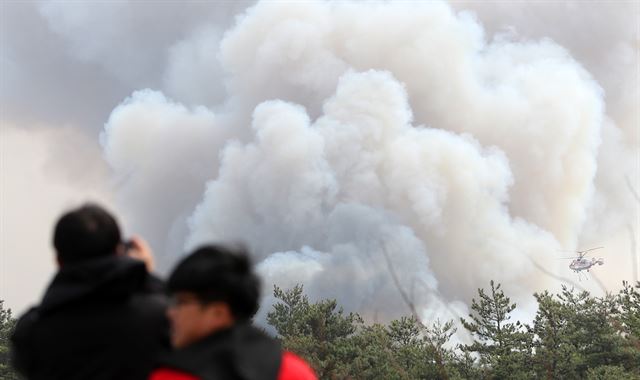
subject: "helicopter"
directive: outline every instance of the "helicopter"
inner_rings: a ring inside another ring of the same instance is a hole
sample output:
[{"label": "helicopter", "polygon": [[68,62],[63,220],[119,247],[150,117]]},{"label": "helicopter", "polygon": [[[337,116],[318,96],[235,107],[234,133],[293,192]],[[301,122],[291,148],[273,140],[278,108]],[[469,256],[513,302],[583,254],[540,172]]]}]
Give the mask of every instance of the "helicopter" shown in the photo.
[{"label": "helicopter", "polygon": [[585,257],[588,252],[595,250],[605,248],[603,247],[590,248],[590,249],[575,251],[579,256],[561,258],[564,259],[572,259],[572,262],[569,264],[569,268],[578,273],[585,270],[589,272],[590,268],[597,264],[602,266],[604,263],[604,258],[593,258],[589,259]]}]

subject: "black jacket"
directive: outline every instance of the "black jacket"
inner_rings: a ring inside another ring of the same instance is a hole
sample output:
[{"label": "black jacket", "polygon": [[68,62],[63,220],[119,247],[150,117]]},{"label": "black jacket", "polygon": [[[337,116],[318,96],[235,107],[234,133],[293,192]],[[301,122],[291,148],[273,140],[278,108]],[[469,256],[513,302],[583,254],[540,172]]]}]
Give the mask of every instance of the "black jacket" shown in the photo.
[{"label": "black jacket", "polygon": [[12,337],[13,349],[13,361],[15,368],[30,380],[81,379],[146,379],[156,358],[169,350],[168,323],[165,314],[167,303],[162,291],[162,283],[150,275],[142,262],[125,257],[109,256],[62,267],[48,288],[40,306],[33,308],[20,318]]},{"label": "black jacket", "polygon": [[168,368],[194,375],[203,380],[275,380],[278,375],[281,363],[282,351],[279,343],[254,327],[246,323],[239,323],[230,328],[213,334],[183,349],[177,350],[160,362],[159,368]]}]

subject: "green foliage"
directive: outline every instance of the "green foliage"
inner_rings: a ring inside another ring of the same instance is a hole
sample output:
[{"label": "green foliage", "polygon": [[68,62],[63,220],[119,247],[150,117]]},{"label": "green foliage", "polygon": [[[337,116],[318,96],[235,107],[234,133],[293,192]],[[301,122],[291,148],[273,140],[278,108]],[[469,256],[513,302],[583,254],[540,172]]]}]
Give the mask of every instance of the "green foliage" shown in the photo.
[{"label": "green foliage", "polygon": [[387,324],[366,325],[358,314],[345,314],[333,299],[310,303],[301,284],[287,291],[274,287],[274,294],[279,301],[268,315],[268,321],[276,330],[285,348],[299,354],[309,361],[322,379],[640,379],[640,346],[639,342],[640,312],[640,283],[633,286],[625,282],[619,294],[596,298],[586,293],[564,288],[560,294],[553,295],[546,291],[535,295],[539,309],[531,326],[511,321],[511,314],[516,307],[504,293],[499,285],[491,281],[489,290],[478,289],[478,298],[472,300],[469,320],[461,319],[461,324],[471,335],[470,343],[453,347],[450,340],[456,332],[453,321],[425,323],[412,316],[399,318]]},{"label": "green foliage", "polygon": [[275,328],[285,348],[301,355],[307,359],[322,378],[329,378],[342,375],[344,371],[343,364],[347,358],[353,357],[354,351],[351,342],[351,337],[362,323],[362,319],[359,315],[351,313],[345,315],[342,308],[338,308],[335,300],[325,300],[315,303],[310,303],[307,296],[303,294],[303,287],[298,285],[286,292],[274,285],[274,296],[281,301],[273,305],[273,311],[268,313],[267,322]]},{"label": "green foliage", "polygon": [[485,369],[485,376],[498,379],[515,378],[525,379],[534,377],[531,371],[531,358],[532,336],[519,321],[515,323],[509,322],[511,313],[516,307],[516,303],[511,303],[500,288],[500,284],[496,285],[490,281],[491,290],[488,294],[482,289],[478,289],[479,301],[473,299],[471,308],[474,312],[469,315],[470,321],[461,318],[461,324],[474,336],[473,344],[460,346],[462,350],[477,353],[480,359],[480,366]]},{"label": "green foliage", "polygon": [[565,288],[557,295],[544,292],[534,295],[538,303],[538,310],[532,325],[511,321],[511,314],[517,306],[503,293],[500,284],[490,283],[489,290],[478,289],[478,299],[472,299],[470,319],[461,319],[462,326],[470,333],[472,341],[467,344],[452,347],[451,338],[457,332],[452,321],[436,321],[428,325],[411,316],[398,319],[386,324],[366,325],[358,314],[345,314],[334,300],[309,301],[300,285],[285,291],[275,286],[274,294],[279,301],[268,315],[268,321],[276,330],[285,348],[301,355],[311,363],[321,379],[640,379],[640,348],[638,336],[640,301],[640,283],[632,286],[625,282],[620,293],[599,298]]},{"label": "green foliage", "polygon": [[640,366],[640,351],[633,346],[628,326],[623,320],[634,317],[627,314],[625,307],[621,304],[622,296],[606,296],[602,298],[591,297],[586,291],[577,293],[572,289],[563,288],[562,292],[555,297],[546,292],[535,295],[539,306],[532,330],[535,335],[535,365],[538,375],[548,378],[582,379],[592,376],[605,376],[616,368],[637,373]]},{"label": "green foliage", "polygon": [[10,365],[9,340],[15,326],[16,320],[12,317],[12,313],[10,309],[4,309],[4,300],[0,300],[0,379],[9,380],[17,380],[19,377]]},{"label": "green foliage", "polygon": [[604,365],[588,370],[586,380],[636,380],[640,379],[640,375],[635,374],[627,371],[623,368],[619,366]]},{"label": "green foliage", "polygon": [[546,290],[543,294],[533,294],[538,302],[539,308],[537,313],[531,330],[536,337],[534,344],[536,353],[535,358],[535,369],[537,373],[545,378],[571,378],[574,373],[574,369],[576,365],[574,362],[578,357],[573,339],[568,332],[569,314],[563,304],[560,300],[556,300]]},{"label": "green foliage", "polygon": [[625,337],[631,340],[636,347],[640,348],[640,282],[638,282],[633,286],[625,281],[623,283],[623,287],[617,297],[617,301],[620,307],[619,318],[620,324],[616,326],[623,332]]},{"label": "green foliage", "polygon": [[267,316],[268,323],[274,327],[285,349],[295,352],[305,358],[314,368],[321,379],[441,379],[460,378],[455,365],[456,358],[453,352],[443,347],[455,332],[452,321],[442,324],[438,321],[433,327],[425,327],[414,317],[405,317],[391,322],[388,326],[377,324],[366,326],[359,315],[354,313],[344,314],[343,309],[338,308],[335,300],[323,300],[312,304],[303,292],[303,287],[299,285],[289,290],[283,290],[274,286],[274,296],[279,300]]}]

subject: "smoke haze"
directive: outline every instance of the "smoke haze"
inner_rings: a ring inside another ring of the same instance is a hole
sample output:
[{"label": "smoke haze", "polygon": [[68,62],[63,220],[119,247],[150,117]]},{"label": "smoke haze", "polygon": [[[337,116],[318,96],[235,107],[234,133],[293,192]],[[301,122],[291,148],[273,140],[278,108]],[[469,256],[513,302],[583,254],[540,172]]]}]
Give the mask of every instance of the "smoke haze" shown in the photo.
[{"label": "smoke haze", "polygon": [[[368,317],[386,319],[408,312],[397,287],[410,295],[424,319],[451,318],[463,313],[477,289],[495,279],[525,309],[532,307],[532,291],[559,288],[558,277],[574,279],[558,251],[604,245],[605,265],[594,272],[607,288],[615,289],[623,278],[630,279],[628,224],[637,232],[639,208],[625,184],[625,176],[640,190],[640,93],[638,49],[640,17],[638,3],[374,2],[306,2],[241,3],[103,3],[98,7],[65,2],[3,4],[2,79],[3,127],[12,142],[1,154],[15,162],[15,170],[3,171],[2,225],[31,229],[46,241],[55,213],[32,210],[43,226],[17,224],[19,204],[41,197],[56,212],[95,194],[117,210],[127,230],[149,238],[165,271],[186,251],[206,241],[244,241],[250,246],[268,292],[272,284],[287,287],[301,282],[313,298],[330,297]],[[9,228],[3,228],[2,262],[18,263],[24,251]],[[86,139],[80,161],[73,142],[53,137],[59,131]],[[10,306],[26,303],[7,291],[20,280],[10,278],[1,289]],[[43,62],[33,45],[49,39],[50,62]],[[41,195],[59,181],[70,191],[59,198]],[[21,162],[46,162],[46,169],[18,171]],[[18,35],[20,17],[35,26],[30,35]],[[32,196],[15,191],[31,183],[43,183]],[[17,153],[43,149],[54,149],[42,158]],[[44,243],[28,251],[46,261]],[[579,285],[600,293],[596,280]]]}]

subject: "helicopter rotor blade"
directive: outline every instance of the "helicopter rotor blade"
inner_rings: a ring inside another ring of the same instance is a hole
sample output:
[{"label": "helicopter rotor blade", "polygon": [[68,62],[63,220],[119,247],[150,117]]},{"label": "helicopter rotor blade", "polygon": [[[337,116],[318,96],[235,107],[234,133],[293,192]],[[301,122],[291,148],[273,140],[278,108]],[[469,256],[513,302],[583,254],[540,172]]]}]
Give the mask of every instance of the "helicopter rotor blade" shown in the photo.
[{"label": "helicopter rotor blade", "polygon": [[585,252],[583,253],[589,252],[595,250],[605,248],[603,247],[596,247],[592,248],[585,250],[579,252]]},{"label": "helicopter rotor blade", "polygon": [[558,250],[558,252],[567,252],[576,253],[580,255],[583,255],[588,252],[595,250],[605,248],[602,246],[598,247],[590,248],[589,249],[583,250]]}]

